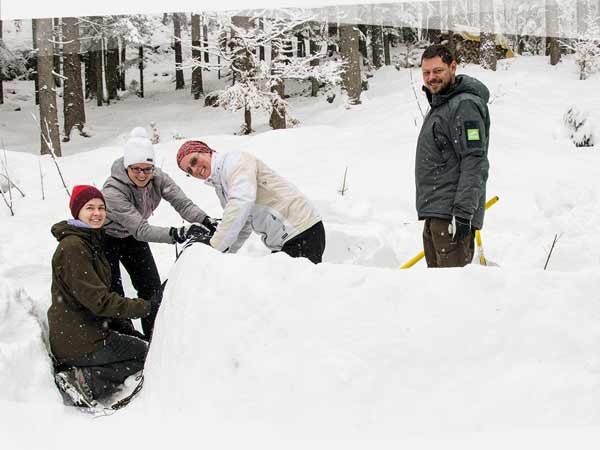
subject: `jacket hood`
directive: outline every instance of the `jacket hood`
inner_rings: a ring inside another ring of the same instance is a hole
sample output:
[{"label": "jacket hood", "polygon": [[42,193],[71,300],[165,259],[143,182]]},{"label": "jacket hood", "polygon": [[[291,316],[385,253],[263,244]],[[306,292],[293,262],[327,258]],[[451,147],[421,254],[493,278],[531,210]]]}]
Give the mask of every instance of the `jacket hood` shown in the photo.
[{"label": "jacket hood", "polygon": [[65,220],[54,224],[51,228],[51,233],[59,242],[63,239],[69,236],[76,236],[89,242],[94,246],[100,245],[104,236],[104,229],[83,228],[71,225]]},{"label": "jacket hood", "polygon": [[124,166],[124,157],[121,157],[113,162],[111,169],[111,177],[125,184],[130,185],[136,187],[135,183],[130,179]]},{"label": "jacket hood", "polygon": [[467,93],[480,97],[486,105],[490,95],[488,88],[480,81],[467,75],[462,74],[456,76],[455,83],[442,93],[433,95],[424,85],[423,88],[426,94],[429,103],[432,107],[436,107],[447,102],[452,98],[460,94]]}]

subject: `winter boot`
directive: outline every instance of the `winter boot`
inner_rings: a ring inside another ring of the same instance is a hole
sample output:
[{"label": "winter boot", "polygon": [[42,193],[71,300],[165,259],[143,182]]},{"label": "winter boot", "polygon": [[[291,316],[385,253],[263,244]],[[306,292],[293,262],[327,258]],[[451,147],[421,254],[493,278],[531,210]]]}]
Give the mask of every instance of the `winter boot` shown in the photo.
[{"label": "winter boot", "polygon": [[93,408],[98,406],[98,402],[93,397],[92,391],[85,378],[84,369],[77,367],[73,367],[55,374],[55,381],[57,386],[61,392],[66,394],[72,401],[75,406],[82,407]]}]

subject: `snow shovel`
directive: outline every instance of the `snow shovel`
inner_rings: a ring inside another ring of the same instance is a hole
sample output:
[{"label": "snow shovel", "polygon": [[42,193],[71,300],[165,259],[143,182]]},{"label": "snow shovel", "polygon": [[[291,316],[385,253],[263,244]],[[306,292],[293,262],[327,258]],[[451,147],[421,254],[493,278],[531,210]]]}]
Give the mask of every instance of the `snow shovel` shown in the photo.
[{"label": "snow shovel", "polygon": [[[483,247],[481,242],[481,238],[479,230],[476,230],[476,236],[478,255],[481,264],[482,258],[485,263],[482,263],[482,265],[496,265],[494,264],[488,264],[483,254]],[[413,266],[424,257],[424,251],[422,251],[410,260],[400,267],[400,269],[407,269]],[[492,206],[499,200],[499,196],[495,196],[486,202],[485,206],[485,210],[489,209]]]}]

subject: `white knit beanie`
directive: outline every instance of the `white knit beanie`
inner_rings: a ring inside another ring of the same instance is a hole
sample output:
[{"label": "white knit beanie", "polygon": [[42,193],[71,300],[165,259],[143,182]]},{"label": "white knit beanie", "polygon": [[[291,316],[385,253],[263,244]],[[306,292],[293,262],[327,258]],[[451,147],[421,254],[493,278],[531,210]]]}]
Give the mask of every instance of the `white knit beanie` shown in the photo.
[{"label": "white knit beanie", "polygon": [[149,163],[154,165],[155,157],[153,146],[149,138],[145,129],[141,127],[136,127],[131,131],[130,136],[124,147],[124,164],[125,168],[138,163]]}]

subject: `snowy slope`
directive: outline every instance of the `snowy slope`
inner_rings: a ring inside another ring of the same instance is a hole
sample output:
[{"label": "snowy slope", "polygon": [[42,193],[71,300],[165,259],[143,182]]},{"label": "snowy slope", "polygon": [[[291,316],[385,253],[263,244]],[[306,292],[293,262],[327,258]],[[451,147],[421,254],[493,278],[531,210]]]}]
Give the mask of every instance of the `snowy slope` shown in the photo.
[{"label": "snowy slope", "polygon": [[[8,448],[77,448],[88,435],[113,436],[124,444],[158,448],[173,440],[181,446],[215,440],[290,444],[289,437],[312,440],[385,439],[410,443],[409,448],[458,444],[463,448],[505,448],[531,439],[548,448],[580,448],[600,442],[599,336],[600,230],[600,151],[574,148],[562,131],[561,119],[570,103],[586,110],[600,124],[599,75],[580,83],[570,58],[553,69],[541,57],[525,57],[503,63],[495,74],[470,66],[459,69],[484,81],[492,92],[489,196],[500,195],[500,202],[489,211],[482,235],[487,256],[501,267],[430,271],[421,263],[407,271],[395,270],[419,251],[422,224],[416,221],[414,206],[414,149],[421,118],[407,72],[385,67],[374,76],[360,106],[347,110],[339,97],[331,105],[322,98],[297,97],[290,100],[300,128],[268,132],[267,117],[255,116],[256,134],[246,137],[233,136],[243,117],[203,106],[159,74],[171,60],[157,60],[145,99],[126,97],[108,108],[87,106],[92,139],[77,138],[62,147],[65,155],[59,162],[68,185],[91,183],[101,186],[131,127],[157,121],[162,140],[156,148],[162,166],[202,208],[218,218],[221,211],[213,191],[177,170],[173,157],[181,142],[172,135],[201,138],[220,151],[235,149],[252,152],[294,183],[317,205],[327,228],[326,263],[317,267],[279,255],[269,255],[257,238],[252,238],[238,256],[221,255],[204,248],[191,248],[173,269],[174,249],[167,245],[152,245],[162,276],[171,278],[148,363],[146,385],[141,397],[120,415],[93,421],[62,405],[49,377],[50,363],[43,344],[44,315],[50,301],[50,260],[56,244],[49,232],[50,225],[68,216],[68,199],[51,160],[35,156],[40,142],[32,122],[31,83],[7,82],[4,87],[29,96],[27,102],[12,100],[23,109],[0,108],[0,125],[10,174],[27,195],[23,198],[13,191],[15,217],[0,203],[0,443]],[[182,222],[168,205],[161,205],[151,222],[172,227]],[[553,236],[562,233],[547,272],[542,271]],[[337,191],[348,166],[349,192],[342,197]],[[38,160],[44,175],[45,200],[41,199]],[[107,446],[105,438],[90,443],[91,448]]]},{"label": "snowy slope", "polygon": [[220,254],[208,248],[192,248],[170,274],[165,300],[147,367],[148,386],[139,408],[158,409],[172,401],[183,414],[198,414],[222,422],[245,423],[250,422],[316,431],[362,431],[384,436],[398,431],[465,430],[485,431],[518,427],[594,425],[600,423],[600,358],[596,352],[600,343],[600,302],[587,295],[597,287],[599,279],[596,269],[575,274],[489,269],[474,265],[465,270],[441,270],[428,274],[424,284],[424,272],[367,268],[327,263],[319,267],[281,255],[253,258]]}]

